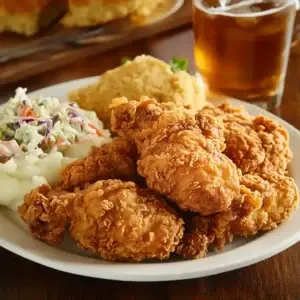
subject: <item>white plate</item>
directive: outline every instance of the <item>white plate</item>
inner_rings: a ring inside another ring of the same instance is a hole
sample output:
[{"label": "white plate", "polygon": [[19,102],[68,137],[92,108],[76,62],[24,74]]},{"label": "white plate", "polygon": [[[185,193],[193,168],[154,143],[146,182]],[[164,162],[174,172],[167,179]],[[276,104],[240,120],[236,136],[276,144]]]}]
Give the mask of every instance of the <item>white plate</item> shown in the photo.
[{"label": "white plate", "polygon": [[[286,249],[300,240],[300,210],[298,210],[285,222],[276,229],[250,240],[242,239],[237,239],[230,245],[226,246],[224,252],[213,253],[202,259],[186,261],[182,260],[133,264],[127,263],[113,263],[90,257],[88,253],[80,250],[68,240],[60,247],[55,248],[47,245],[33,238],[27,230],[16,213],[1,208],[0,213],[0,246],[23,257],[43,265],[66,272],[90,277],[130,281],[160,281],[186,279],[221,273],[253,264],[272,256]],[[250,114],[255,115],[261,114],[273,118],[284,126],[290,134],[291,148],[294,153],[294,158],[292,163],[293,175],[298,186],[300,186],[300,169],[295,167],[300,165],[300,132],[283,120],[255,106],[233,99],[233,105],[244,105]],[[66,100],[68,91],[95,81],[95,78],[86,78],[52,86],[35,92],[30,95],[56,96],[62,100]]]}]

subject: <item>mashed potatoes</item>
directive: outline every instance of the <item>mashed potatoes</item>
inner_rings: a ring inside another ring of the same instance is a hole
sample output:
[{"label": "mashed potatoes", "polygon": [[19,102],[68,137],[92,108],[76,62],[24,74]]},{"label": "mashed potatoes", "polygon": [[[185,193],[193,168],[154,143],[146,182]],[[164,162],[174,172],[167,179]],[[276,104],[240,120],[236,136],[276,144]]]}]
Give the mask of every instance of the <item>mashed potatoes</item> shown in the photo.
[{"label": "mashed potatoes", "polygon": [[46,97],[39,97],[31,100],[26,94],[26,90],[18,88],[15,97],[10,99],[0,110],[0,180],[1,186],[0,205],[6,206],[12,209],[17,209],[22,202],[25,194],[29,192],[34,188],[42,184],[55,184],[59,182],[59,174],[62,168],[73,160],[86,156],[92,146],[98,146],[102,145],[110,140],[110,136],[108,131],[103,129],[103,125],[96,117],[94,113],[79,109],[77,105],[72,103],[60,103],[57,98]]},{"label": "mashed potatoes", "polygon": [[139,99],[143,96],[153,97],[160,102],[173,102],[180,105],[189,105],[193,110],[198,110],[206,105],[204,89],[201,89],[193,76],[184,71],[173,72],[171,66],[160,60],[150,56],[144,55],[136,57],[133,61],[129,62],[117,68],[110,70],[103,74],[96,83],[71,91],[69,98],[73,101],[77,102],[81,108],[95,111],[98,117],[103,121],[105,125],[109,125],[111,112],[109,108],[112,102],[112,99],[123,96],[131,100],[135,100]]}]

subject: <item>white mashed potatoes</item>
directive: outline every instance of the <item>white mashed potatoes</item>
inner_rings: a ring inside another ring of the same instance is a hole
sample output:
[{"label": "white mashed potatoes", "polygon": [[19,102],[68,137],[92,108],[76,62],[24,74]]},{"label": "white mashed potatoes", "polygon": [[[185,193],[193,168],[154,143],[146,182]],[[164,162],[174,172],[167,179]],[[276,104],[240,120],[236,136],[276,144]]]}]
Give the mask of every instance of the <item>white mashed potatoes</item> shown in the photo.
[{"label": "white mashed potatoes", "polygon": [[100,146],[110,141],[110,136],[109,131],[103,129],[103,124],[97,118],[93,112],[89,112],[79,109],[76,104],[67,102],[61,103],[58,99],[49,97],[39,97],[31,100],[26,94],[26,89],[17,89],[15,97],[10,99],[0,110],[0,182],[1,186],[0,205],[16,210],[23,200],[25,194],[42,184],[54,184],[59,182],[59,176],[61,169],[73,160],[86,156],[92,146]]}]

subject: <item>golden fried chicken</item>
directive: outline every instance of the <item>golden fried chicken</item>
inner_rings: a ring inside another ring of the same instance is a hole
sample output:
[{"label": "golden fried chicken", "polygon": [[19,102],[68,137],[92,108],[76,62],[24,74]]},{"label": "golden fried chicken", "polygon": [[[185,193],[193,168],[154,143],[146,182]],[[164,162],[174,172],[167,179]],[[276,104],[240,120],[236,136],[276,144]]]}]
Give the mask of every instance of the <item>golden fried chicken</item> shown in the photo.
[{"label": "golden fried chicken", "polygon": [[277,225],[287,218],[298,206],[299,198],[299,192],[293,178],[278,174],[271,174],[262,178],[256,175],[246,175],[241,178],[241,184],[242,184],[253,192],[257,192],[260,194],[261,204],[260,208],[254,210],[246,216],[240,218],[232,224],[232,233],[247,237],[255,234],[259,231],[267,231],[277,227]]},{"label": "golden fried chicken", "polygon": [[129,261],[139,261],[152,258],[165,259],[173,252],[183,235],[183,222],[163,200],[157,197],[147,189],[142,189],[132,182],[123,182],[119,180],[107,180],[94,183],[81,190],[77,189],[72,193],[68,193],[58,188],[53,190],[47,186],[43,186],[33,191],[26,196],[24,204],[20,207],[19,211],[22,218],[28,226],[35,237],[51,244],[59,244],[62,240],[65,229],[69,229],[72,237],[81,247],[99,254],[103,258],[108,260]]},{"label": "golden fried chicken", "polygon": [[299,200],[299,195],[297,187],[293,179],[279,174],[275,174],[265,178],[255,175],[246,175],[241,178],[241,197],[235,200],[231,206],[227,211],[212,216],[206,217],[197,216],[192,219],[188,225],[183,238],[176,250],[176,253],[186,258],[197,258],[205,256],[210,246],[220,250],[224,247],[225,243],[231,242],[234,236],[242,236],[246,237],[255,235],[259,232],[273,229],[284,220],[297,208]]},{"label": "golden fried chicken", "polygon": [[99,180],[113,179],[134,180],[136,173],[136,149],[134,144],[126,140],[117,137],[110,143],[106,144],[101,147],[94,147],[86,158],[84,159],[77,160],[70,164],[62,171],[61,175],[64,189],[77,186],[81,186],[87,183],[92,183]]},{"label": "golden fried chicken", "polygon": [[31,191],[31,192],[24,197],[24,202],[19,208],[19,213],[24,222],[26,223],[34,237],[47,242],[47,243],[55,245],[60,244],[63,240],[64,233],[69,223],[69,217],[72,211],[72,204],[75,198],[76,194],[65,191],[60,188],[54,189],[47,185],[43,185]]},{"label": "golden fried chicken", "polygon": [[138,261],[151,258],[166,259],[172,253],[182,237],[183,233],[183,221],[177,216],[173,212],[162,199],[157,198],[148,190],[138,188],[134,183],[130,182],[125,183],[115,180],[101,181],[91,185],[81,193],[81,196],[76,198],[73,208],[73,217],[70,230],[72,237],[78,242],[81,247],[88,249],[94,252],[99,252],[102,258],[109,260]]},{"label": "golden fried chicken", "polygon": [[268,174],[276,172],[284,174],[292,156],[289,147],[289,137],[287,131],[278,123],[266,117],[262,116],[253,117],[241,108],[235,108],[227,104],[217,107],[208,107],[204,109],[223,121],[225,128],[226,150],[223,152],[242,170],[243,174]]},{"label": "golden fried chicken", "polygon": [[223,129],[222,124],[205,112],[195,115],[190,109],[170,103],[163,104],[143,96],[140,102],[132,101],[128,102],[126,98],[115,99],[112,108],[112,130],[116,132],[122,137],[133,140],[137,146],[140,157],[138,161],[138,173],[145,178],[149,188],[162,194],[175,202],[181,209],[194,211],[203,215],[207,215],[226,210],[230,205],[233,199],[238,196],[240,187],[238,170],[234,164],[221,152],[224,148]]}]

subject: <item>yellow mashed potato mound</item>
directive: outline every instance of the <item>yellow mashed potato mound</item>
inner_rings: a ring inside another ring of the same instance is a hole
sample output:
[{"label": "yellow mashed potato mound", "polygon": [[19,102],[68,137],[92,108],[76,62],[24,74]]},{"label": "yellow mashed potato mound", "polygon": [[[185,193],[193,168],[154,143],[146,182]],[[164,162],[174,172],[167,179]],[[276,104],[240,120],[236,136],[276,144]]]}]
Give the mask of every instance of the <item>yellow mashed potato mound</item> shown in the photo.
[{"label": "yellow mashed potato mound", "polygon": [[199,110],[206,104],[204,91],[199,86],[194,77],[184,71],[174,73],[169,65],[162,61],[153,57],[145,55],[142,55],[137,57],[132,61],[112,70],[108,71],[102,75],[96,83],[70,92],[69,96],[70,100],[77,102],[81,108],[88,110],[94,110],[99,118],[103,121],[107,127],[110,123],[110,116],[111,112],[109,107],[113,99],[119,97],[125,97],[129,99],[139,99],[143,96],[153,97],[162,102],[173,102],[177,104],[188,105],[195,110]]}]

